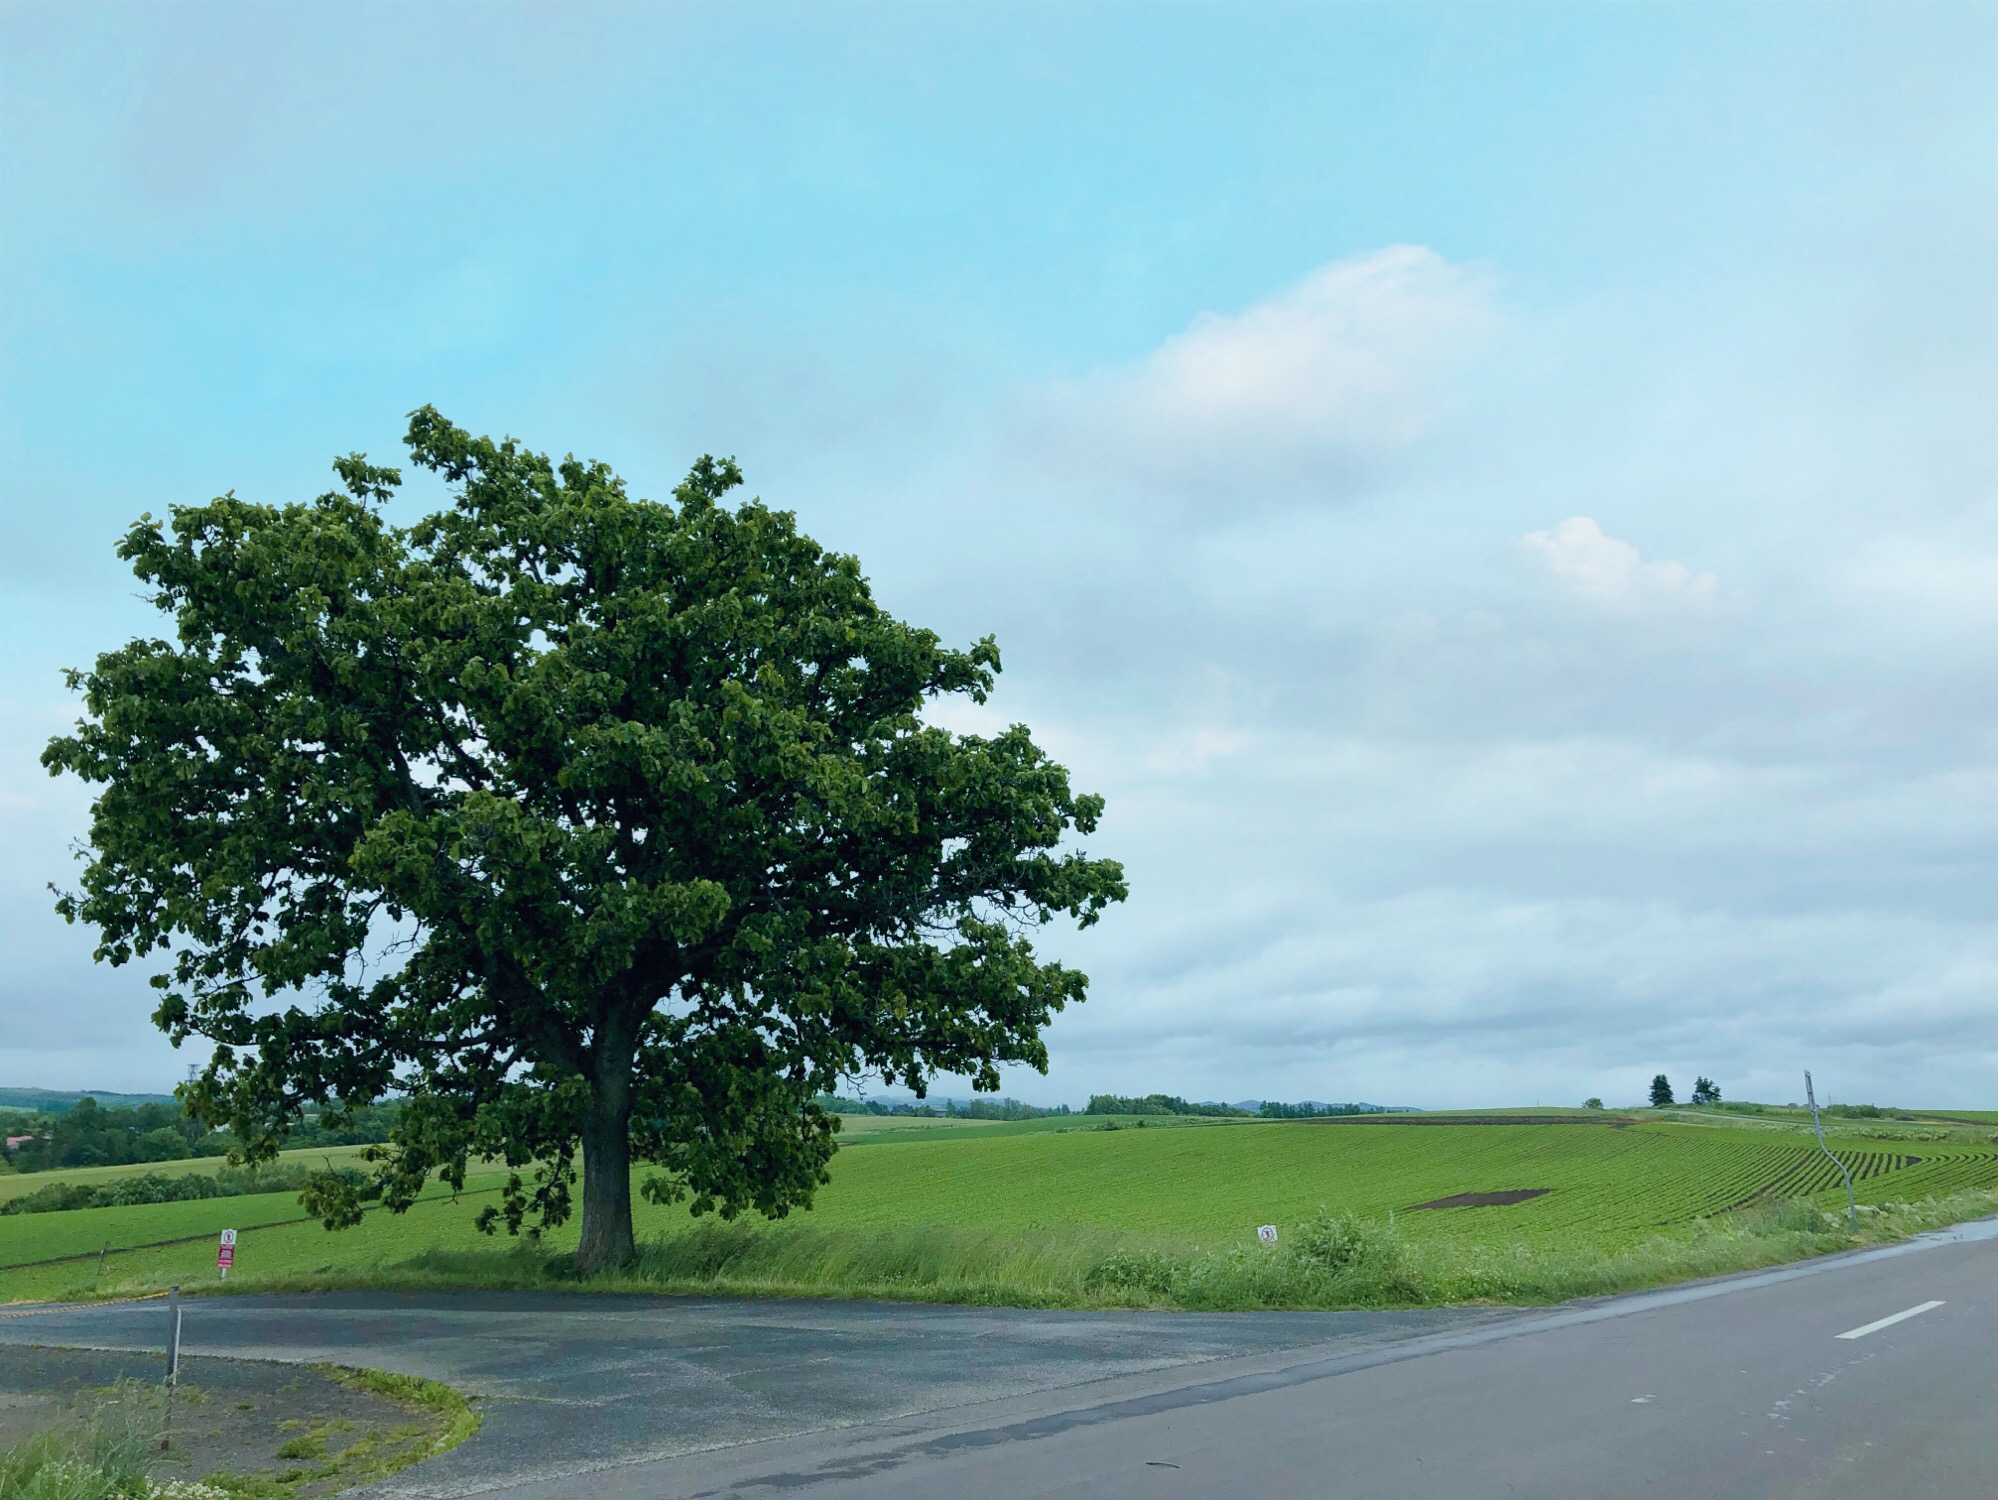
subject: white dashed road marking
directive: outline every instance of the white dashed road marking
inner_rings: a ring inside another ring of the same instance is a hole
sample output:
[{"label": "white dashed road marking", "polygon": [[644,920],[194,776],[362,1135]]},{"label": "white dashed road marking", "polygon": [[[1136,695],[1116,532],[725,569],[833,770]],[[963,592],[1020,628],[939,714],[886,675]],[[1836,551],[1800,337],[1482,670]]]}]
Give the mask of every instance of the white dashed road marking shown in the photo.
[{"label": "white dashed road marking", "polygon": [[1946,1304],[1941,1300],[1931,1300],[1876,1321],[1837,1335],[1839,1339],[1851,1340],[1863,1337]]}]

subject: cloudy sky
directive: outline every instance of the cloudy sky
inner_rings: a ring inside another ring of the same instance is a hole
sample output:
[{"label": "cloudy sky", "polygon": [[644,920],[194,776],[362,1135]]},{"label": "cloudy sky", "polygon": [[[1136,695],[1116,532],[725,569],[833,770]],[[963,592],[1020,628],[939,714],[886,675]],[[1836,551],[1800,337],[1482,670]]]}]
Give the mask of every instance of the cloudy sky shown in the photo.
[{"label": "cloudy sky", "polygon": [[1016,1095],[1045,1103],[1105,1090],[1469,1105],[1638,1099],[1653,1072],[1712,1074],[1730,1097],[1796,1098],[1807,1065],[1833,1097],[1998,1108],[1998,77],[1991,5],[870,7],[14,5],[0,21],[0,1084],[152,1090],[180,1075],[137,973],[93,968],[89,937],[49,911],[88,801],[35,762],[76,711],[57,674],[152,626],[111,546],[132,517],[224,491],[277,502],[317,494],[336,452],[393,458],[406,411],[430,401],[461,424],[612,462],[640,493],[663,495],[701,452],[737,454],[755,491],[864,563],[887,606],[958,641],[996,632],[1006,657],[1001,693],[954,725],[1026,721],[1110,807],[1094,849],[1127,862],[1133,898],[1095,930],[1053,944],[1093,975],[1092,999],[1053,1028],[1051,1075],[1008,1078]]}]

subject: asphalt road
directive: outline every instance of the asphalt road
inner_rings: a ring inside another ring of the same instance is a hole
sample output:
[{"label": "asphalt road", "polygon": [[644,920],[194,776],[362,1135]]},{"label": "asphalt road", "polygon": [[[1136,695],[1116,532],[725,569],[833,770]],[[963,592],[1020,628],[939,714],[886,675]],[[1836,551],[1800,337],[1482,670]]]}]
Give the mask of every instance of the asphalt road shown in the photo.
[{"label": "asphalt road", "polygon": [[[1925,1497],[1984,1500],[1998,1494],[1998,1222],[1983,1222],[1905,1246],[1689,1287],[1543,1311],[1228,1315],[1082,1314],[853,1304],[448,1296],[207,1299],[188,1307],[188,1348],[204,1354],[369,1364],[442,1378],[485,1399],[486,1428],[463,1447],[380,1486],[380,1496],[639,1497],[802,1495],[817,1500],[1004,1497],[1378,1496],[1419,1497]],[[137,1349],[160,1341],[158,1303],[0,1318],[0,1340]]]}]

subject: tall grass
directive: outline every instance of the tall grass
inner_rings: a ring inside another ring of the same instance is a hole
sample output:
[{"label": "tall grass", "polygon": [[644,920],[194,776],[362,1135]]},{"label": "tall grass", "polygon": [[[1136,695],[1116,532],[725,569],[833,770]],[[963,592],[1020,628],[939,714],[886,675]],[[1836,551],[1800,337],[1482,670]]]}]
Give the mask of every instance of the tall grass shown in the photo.
[{"label": "tall grass", "polygon": [[420,1424],[368,1429],[337,1453],[327,1455],[323,1428],[304,1434],[276,1455],[284,1459],[325,1459],[310,1467],[246,1475],[216,1474],[203,1481],[150,1479],[147,1472],[166,1427],[166,1394],[161,1386],[129,1380],[86,1395],[52,1427],[0,1452],[0,1500],[265,1500],[299,1492],[300,1487],[333,1480],[342,1489],[384,1478],[460,1443],[477,1430],[481,1420],[459,1393],[435,1381],[382,1371],[318,1365],[320,1372],[353,1388],[377,1396],[425,1419]]},{"label": "tall grass", "polygon": [[1398,1307],[1464,1304],[1543,1304],[1746,1270],[1879,1243],[1998,1211],[1998,1192],[1985,1191],[1862,1210],[1857,1232],[1806,1202],[1772,1203],[1671,1228],[1642,1243],[1612,1249],[1582,1241],[1553,1249],[1542,1243],[1412,1238],[1396,1220],[1327,1214],[1281,1228],[1276,1248],[1249,1241],[1219,1246],[1082,1229],[1025,1231],[924,1225],[875,1227],[705,1222],[645,1244],[632,1264],[584,1280],[570,1257],[523,1244],[489,1251],[432,1252],[383,1266],[245,1281],[243,1290],[522,1288],[734,1296],[848,1297],[1038,1307],[1161,1307],[1193,1310]]},{"label": "tall grass", "polygon": [[204,1484],[183,1482],[156,1483],[145,1472],[163,1426],[164,1400],[159,1387],[123,1380],[74,1410],[54,1426],[0,1452],[0,1500],[229,1500],[224,1492]]}]

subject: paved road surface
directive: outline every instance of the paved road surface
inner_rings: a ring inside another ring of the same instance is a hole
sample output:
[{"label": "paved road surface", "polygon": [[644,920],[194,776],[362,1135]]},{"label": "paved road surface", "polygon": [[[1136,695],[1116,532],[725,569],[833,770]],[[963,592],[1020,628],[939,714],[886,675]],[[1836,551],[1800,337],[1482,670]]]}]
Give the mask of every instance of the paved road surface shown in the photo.
[{"label": "paved road surface", "polygon": [[[827,1303],[738,1303],[644,1299],[355,1296],[205,1300],[189,1306],[189,1349],[201,1354],[335,1360],[433,1375],[487,1398],[486,1429],[460,1449],[381,1486],[380,1495],[555,1497],[807,1496],[814,1500],[1159,1496],[1629,1497],[1941,1497],[1977,1500],[1998,1496],[1998,1222],[1984,1222],[1893,1250],[1550,1311],[1227,1315],[1082,1314]],[[0,1340],[139,1348],[159,1342],[160,1308],[145,1303],[0,1320]]]}]

